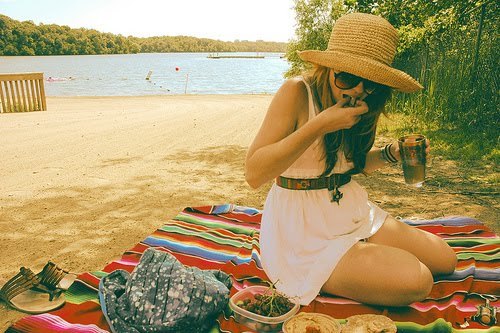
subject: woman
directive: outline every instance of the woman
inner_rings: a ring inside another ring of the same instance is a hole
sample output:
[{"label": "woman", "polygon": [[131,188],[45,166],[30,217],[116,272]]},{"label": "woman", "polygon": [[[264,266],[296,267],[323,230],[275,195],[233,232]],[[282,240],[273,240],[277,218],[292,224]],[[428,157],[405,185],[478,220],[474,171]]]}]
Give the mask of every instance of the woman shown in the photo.
[{"label": "woman", "polygon": [[254,188],[276,178],[266,200],[262,219],[260,245],[263,268],[279,290],[291,297],[297,297],[303,305],[309,304],[320,291],[349,298],[365,303],[392,306],[400,306],[424,299],[433,287],[433,275],[452,273],[456,264],[456,256],[450,247],[438,237],[407,225],[395,219],[368,200],[366,191],[349,176],[358,173],[369,173],[401,158],[397,144],[388,145],[384,149],[372,148],[378,119],[393,88],[407,93],[417,91],[423,87],[407,74],[391,67],[397,44],[397,31],[383,18],[369,14],[353,13],[342,17],[335,22],[327,51],[304,51],[299,53],[300,57],[314,65],[314,72],[304,77],[287,80],[274,96],[262,125],[248,151],[246,162],[246,180]]}]

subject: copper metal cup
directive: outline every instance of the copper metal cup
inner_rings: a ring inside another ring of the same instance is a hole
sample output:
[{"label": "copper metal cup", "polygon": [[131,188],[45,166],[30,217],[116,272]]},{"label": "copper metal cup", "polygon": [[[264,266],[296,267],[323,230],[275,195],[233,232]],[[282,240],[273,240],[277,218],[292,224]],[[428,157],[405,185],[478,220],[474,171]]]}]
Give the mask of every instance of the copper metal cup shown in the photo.
[{"label": "copper metal cup", "polygon": [[398,140],[404,176],[406,184],[416,187],[421,187],[424,183],[426,171],[426,140],[425,136],[418,134],[410,134],[402,137]]}]

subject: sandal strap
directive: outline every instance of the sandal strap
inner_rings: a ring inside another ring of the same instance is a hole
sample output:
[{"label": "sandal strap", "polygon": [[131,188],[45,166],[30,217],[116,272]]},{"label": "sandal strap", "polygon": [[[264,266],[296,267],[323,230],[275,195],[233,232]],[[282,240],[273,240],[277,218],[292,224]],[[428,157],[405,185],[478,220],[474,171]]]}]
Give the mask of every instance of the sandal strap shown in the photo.
[{"label": "sandal strap", "polygon": [[58,267],[54,262],[49,261],[44,267],[41,272],[36,275],[40,278],[40,283],[48,288],[53,290],[57,289],[58,284],[69,272],[63,269]]},{"label": "sandal strap", "polygon": [[32,288],[32,290],[38,291],[49,294],[49,301],[51,301],[54,299],[55,299],[61,295],[64,291],[63,289],[59,288],[49,288],[46,286],[40,283]]},{"label": "sandal strap", "polygon": [[4,284],[0,291],[0,298],[8,302],[13,298],[18,295],[26,291],[39,284],[40,280],[38,276],[34,274],[31,270],[24,267],[20,267],[20,272]]}]

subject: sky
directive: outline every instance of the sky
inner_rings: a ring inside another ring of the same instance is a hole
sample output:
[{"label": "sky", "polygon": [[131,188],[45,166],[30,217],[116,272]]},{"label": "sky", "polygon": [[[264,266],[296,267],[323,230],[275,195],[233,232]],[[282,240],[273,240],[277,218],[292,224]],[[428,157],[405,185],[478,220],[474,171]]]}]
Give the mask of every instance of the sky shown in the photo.
[{"label": "sky", "polygon": [[30,20],[37,23],[65,25],[75,28],[85,28],[127,36],[145,37],[166,35],[171,36],[181,35],[230,41],[239,40],[258,40],[286,42],[294,38],[295,24],[295,13],[292,0],[141,0],[137,1],[129,0],[0,0],[0,13],[20,21]]}]

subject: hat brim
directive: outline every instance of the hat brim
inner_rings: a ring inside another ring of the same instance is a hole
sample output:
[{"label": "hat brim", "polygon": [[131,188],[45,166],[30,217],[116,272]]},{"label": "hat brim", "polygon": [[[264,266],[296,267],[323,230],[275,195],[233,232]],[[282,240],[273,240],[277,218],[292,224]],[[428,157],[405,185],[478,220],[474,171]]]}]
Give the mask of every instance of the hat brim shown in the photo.
[{"label": "hat brim", "polygon": [[392,67],[369,58],[357,55],[349,54],[339,51],[306,50],[298,53],[300,58],[305,61],[315,64],[331,68],[340,71],[344,71],[390,87],[403,92],[415,92],[424,88],[422,85],[408,74]]}]

